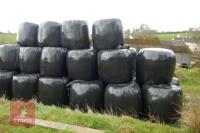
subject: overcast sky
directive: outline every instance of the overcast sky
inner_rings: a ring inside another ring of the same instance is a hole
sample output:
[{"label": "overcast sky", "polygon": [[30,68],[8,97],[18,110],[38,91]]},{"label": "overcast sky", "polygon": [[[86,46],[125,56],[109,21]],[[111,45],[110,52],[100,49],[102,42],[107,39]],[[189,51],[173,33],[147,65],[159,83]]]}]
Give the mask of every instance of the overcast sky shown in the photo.
[{"label": "overcast sky", "polygon": [[200,26],[200,0],[0,0],[0,31],[5,31],[17,32],[18,26],[20,22],[28,21],[31,22],[39,23],[47,20],[51,20],[61,22],[65,20],[74,19],[80,19],[85,20],[88,22],[90,30],[91,30],[92,23],[96,20],[104,18],[120,18],[122,21],[124,29],[139,27],[140,24],[147,24],[153,29],[160,31],[177,31],[186,30],[190,27]]}]

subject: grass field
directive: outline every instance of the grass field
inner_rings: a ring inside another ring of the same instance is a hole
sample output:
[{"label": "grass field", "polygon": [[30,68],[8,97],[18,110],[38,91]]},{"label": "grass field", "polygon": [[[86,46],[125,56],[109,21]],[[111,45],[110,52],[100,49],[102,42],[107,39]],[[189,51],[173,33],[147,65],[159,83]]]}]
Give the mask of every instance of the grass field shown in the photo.
[{"label": "grass field", "polygon": [[177,36],[181,36],[179,37],[181,38],[187,35],[187,33],[183,32],[181,33],[157,33],[156,36],[161,40],[171,40],[175,38],[177,38]]},{"label": "grass field", "polygon": [[[74,111],[67,109],[60,108],[53,106],[45,106],[41,104],[37,104],[36,113],[37,118],[39,118],[47,120],[57,121],[65,123],[77,125],[87,127],[104,130],[107,133],[112,133],[116,132],[123,133],[135,133],[133,132],[140,133],[152,132],[155,133],[176,133],[182,131],[185,133],[187,132],[187,130],[172,126],[161,124],[149,123],[151,122],[138,120],[125,116],[119,117],[108,115],[97,114],[91,113],[83,113],[79,111],[78,110]],[[20,132],[18,133],[25,132],[33,133],[38,132],[58,132],[58,131],[46,128],[42,128],[37,126],[31,127],[19,127],[19,126],[11,128],[9,124],[9,102],[4,99],[0,99],[0,114],[1,112],[0,119],[1,122],[0,127],[0,132]]]},{"label": "grass field", "polygon": [[[73,111],[69,109],[65,108],[61,108],[53,106],[47,106],[40,104],[36,104],[36,117],[47,120],[57,121],[65,123],[71,124],[103,130],[107,133],[112,133],[116,132],[123,133],[147,133],[145,132],[154,133],[189,133],[189,131],[183,124],[171,125],[155,123],[152,123],[146,120],[139,120],[131,118],[132,117],[124,116],[118,117],[106,114],[96,114],[91,112],[87,113],[83,113],[77,110]],[[53,129],[38,127],[39,126],[29,127],[10,127],[9,122],[9,103],[10,102],[1,97],[0,102],[0,133],[7,132],[27,132],[31,133],[38,132],[47,132],[52,133],[57,132],[61,132]],[[200,68],[195,68],[193,69],[177,69],[176,74],[180,79],[181,87],[183,88],[184,96],[194,92],[200,94]],[[63,131],[64,133],[68,131]]]},{"label": "grass field", "polygon": [[15,43],[16,41],[16,34],[8,34],[4,33],[6,34],[0,34],[0,44],[9,43]]},{"label": "grass field", "polygon": [[200,94],[200,69],[198,68],[195,68],[191,69],[177,69],[176,71],[176,75],[180,80],[181,87],[184,89],[184,92],[199,92]]},{"label": "grass field", "polygon": [[[183,32],[180,33],[157,33],[156,36],[161,40],[172,40],[172,39],[177,37],[178,34],[180,37],[184,37],[187,33]],[[15,43],[16,41],[16,34],[0,34],[0,44],[7,43]]]}]

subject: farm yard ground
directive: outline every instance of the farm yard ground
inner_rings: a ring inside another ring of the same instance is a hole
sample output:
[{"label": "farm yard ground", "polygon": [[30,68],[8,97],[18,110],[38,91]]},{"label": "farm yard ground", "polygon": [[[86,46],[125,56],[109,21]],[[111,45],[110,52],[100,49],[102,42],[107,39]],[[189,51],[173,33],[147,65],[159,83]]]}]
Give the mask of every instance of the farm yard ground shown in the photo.
[{"label": "farm yard ground", "polygon": [[[180,122],[174,125],[169,125],[161,123],[152,123],[146,120],[140,120],[136,119],[126,116],[117,117],[110,114],[100,114],[91,112],[85,113],[81,112],[77,110],[74,111],[67,108],[63,108],[52,106],[48,106],[40,103],[36,103],[36,117],[41,119],[55,121],[70,124],[104,130],[107,133],[117,132],[122,133],[138,133],[136,132],[144,133],[148,132],[157,133],[174,133],[178,132],[185,133],[191,133],[187,126]],[[184,103],[190,103],[190,101],[194,102],[199,102],[200,96],[200,68],[194,68],[192,69],[177,69],[176,72],[177,77],[180,78],[180,83],[183,90],[184,98]],[[0,98],[0,133],[7,132],[45,132],[50,132],[48,133],[57,132],[69,132],[67,131],[60,131],[53,129],[45,128],[37,126],[29,127],[11,127],[9,123],[9,119],[10,101],[5,100],[4,98]]]}]

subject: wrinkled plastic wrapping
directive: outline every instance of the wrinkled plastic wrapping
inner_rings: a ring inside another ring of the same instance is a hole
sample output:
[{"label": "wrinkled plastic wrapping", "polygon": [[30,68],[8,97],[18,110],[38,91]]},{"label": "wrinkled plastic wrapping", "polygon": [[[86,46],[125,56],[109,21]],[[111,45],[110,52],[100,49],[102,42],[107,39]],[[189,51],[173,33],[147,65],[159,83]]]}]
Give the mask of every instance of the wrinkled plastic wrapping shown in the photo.
[{"label": "wrinkled plastic wrapping", "polygon": [[100,79],[106,83],[127,83],[131,81],[132,79],[132,61],[132,57],[129,50],[127,49],[117,49],[115,50],[103,50],[98,52],[98,71]]},{"label": "wrinkled plastic wrapping", "polygon": [[39,79],[38,92],[39,101],[43,103],[43,104],[52,105],[57,105],[61,106],[69,104],[68,103],[69,98],[68,95],[68,91],[66,87],[67,83],[68,83],[68,79],[66,78],[55,78],[47,77],[43,77]]},{"label": "wrinkled plastic wrapping", "polygon": [[50,47],[44,47],[42,51],[42,53],[40,63],[40,71],[42,76],[58,77],[65,76],[66,74],[66,49],[62,48]]},{"label": "wrinkled plastic wrapping", "polygon": [[29,100],[35,97],[37,93],[38,87],[38,81],[39,75],[37,74],[21,74],[17,75],[14,75],[12,81],[12,98],[15,99]]},{"label": "wrinkled plastic wrapping", "polygon": [[142,88],[144,102],[145,110],[146,113],[151,115],[152,116],[157,120],[159,120],[162,122],[170,123],[174,123],[178,118],[179,116],[178,112],[180,112],[180,110],[182,103],[181,99],[182,95],[182,91],[181,88],[175,85],[169,84],[164,84],[162,85],[144,85]]},{"label": "wrinkled plastic wrapping", "polygon": [[105,19],[97,21],[93,24],[92,30],[93,44],[94,49],[100,50],[107,49],[112,49],[117,48],[117,46],[125,44],[124,43],[123,32],[122,23],[121,25],[121,20],[117,19]]},{"label": "wrinkled plastic wrapping", "polygon": [[143,108],[142,95],[141,91],[139,87],[135,81],[132,81],[132,82],[125,84],[108,84],[105,91],[104,98],[104,106],[106,111],[114,113],[118,115],[123,115],[121,114],[130,115],[136,117],[140,117],[141,113],[142,115]]},{"label": "wrinkled plastic wrapping", "polygon": [[19,63],[20,69],[22,73],[31,73],[29,74],[35,73],[39,73],[40,71],[40,61],[42,49],[38,47],[21,47],[20,50],[19,59]]},{"label": "wrinkled plastic wrapping", "polygon": [[104,87],[102,83],[98,81],[86,81],[77,80],[70,82],[68,86],[69,87],[70,97],[69,104],[72,109],[78,108],[85,111],[88,107],[94,110],[101,110],[103,106],[103,99],[104,91]]},{"label": "wrinkled plastic wrapping", "polygon": [[90,43],[88,29],[87,23],[86,21],[78,20],[69,20],[71,21],[67,21],[63,22],[61,30],[61,42],[62,46],[70,50],[73,49],[88,49],[90,47]]},{"label": "wrinkled plastic wrapping", "polygon": [[173,78],[171,81],[171,85],[172,84],[179,86],[180,85],[179,80],[178,78],[174,77]]},{"label": "wrinkled plastic wrapping", "polygon": [[129,50],[131,54],[131,59],[132,69],[131,67],[132,72],[132,76],[136,76],[136,64],[137,52],[135,48],[130,47]]},{"label": "wrinkled plastic wrapping", "polygon": [[124,46],[118,46],[117,49],[128,49],[130,52],[131,56],[132,60],[131,58],[132,66],[132,74],[135,78],[136,74],[136,64],[137,52],[136,48],[131,47],[127,44],[122,45]]},{"label": "wrinkled plastic wrapping", "polygon": [[137,56],[137,60],[136,75],[138,83],[143,84],[143,83],[160,84],[170,83],[174,74],[176,61],[175,54],[173,51],[167,49],[157,48],[145,48],[140,50]]},{"label": "wrinkled plastic wrapping", "polygon": [[0,71],[0,96],[4,96],[9,99],[11,99],[11,90],[12,78],[14,74],[15,74],[17,73],[13,71],[13,72]]},{"label": "wrinkled plastic wrapping", "polygon": [[37,47],[38,45],[37,39],[38,33],[38,25],[33,23],[27,22],[23,22],[25,23],[21,23],[19,26],[17,37],[17,43],[18,43],[22,46],[33,47]]},{"label": "wrinkled plastic wrapping", "polygon": [[88,50],[72,50],[68,51],[67,56],[67,66],[68,72],[67,72],[70,79],[77,80],[94,80],[98,78],[97,67],[97,52],[95,50],[91,49],[86,49]]},{"label": "wrinkled plastic wrapping", "polygon": [[38,42],[40,47],[57,47],[61,46],[61,41],[60,43],[61,37],[61,25],[59,23],[51,21],[48,21],[44,22],[39,25],[38,34]]},{"label": "wrinkled plastic wrapping", "polygon": [[5,44],[3,45],[4,44],[0,45],[0,68],[1,70],[14,71],[19,69],[19,54],[20,46],[17,44]]}]

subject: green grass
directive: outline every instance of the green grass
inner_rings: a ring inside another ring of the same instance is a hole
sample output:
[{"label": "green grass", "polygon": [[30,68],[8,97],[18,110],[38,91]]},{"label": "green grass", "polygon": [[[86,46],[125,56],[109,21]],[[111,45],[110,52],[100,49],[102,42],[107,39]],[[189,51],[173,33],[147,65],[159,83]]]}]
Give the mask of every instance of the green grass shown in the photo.
[{"label": "green grass", "polygon": [[177,37],[177,35],[180,35],[180,37],[184,37],[187,33],[183,32],[179,33],[157,33],[156,36],[161,40],[171,40]]},{"label": "green grass", "polygon": [[[103,114],[87,113],[83,113],[77,110],[73,111],[69,109],[66,109],[53,106],[45,106],[41,104],[37,104],[36,107],[36,117],[42,119],[55,121],[82,126],[87,127],[104,130],[107,133],[112,133],[116,132],[123,133],[144,133],[148,132],[159,133],[174,133],[181,132],[185,133],[189,132],[186,129],[170,125],[162,124],[151,123],[151,122],[134,119],[130,117],[126,116],[117,117],[115,116]],[[43,128],[38,126],[28,127],[20,127],[18,126],[14,127],[10,127],[9,122],[9,101],[8,101],[1,97],[0,102],[0,131],[1,133],[6,132],[20,132],[18,133],[25,132],[33,133],[38,132],[47,132],[51,133],[58,132],[62,132],[60,131],[59,131],[47,128]]]},{"label": "green grass", "polygon": [[7,33],[3,34],[0,34],[0,44],[9,43],[16,43],[16,34],[8,34],[10,33],[6,34]]},{"label": "green grass", "polygon": [[176,75],[180,80],[181,87],[183,88],[184,92],[200,92],[200,68],[186,69],[180,68],[176,70]]}]

